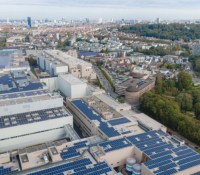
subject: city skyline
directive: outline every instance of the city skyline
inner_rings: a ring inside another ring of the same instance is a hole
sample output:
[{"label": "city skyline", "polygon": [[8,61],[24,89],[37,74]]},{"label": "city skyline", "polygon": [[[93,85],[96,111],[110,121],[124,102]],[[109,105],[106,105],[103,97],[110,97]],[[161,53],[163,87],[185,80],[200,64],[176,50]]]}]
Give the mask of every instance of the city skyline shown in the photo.
[{"label": "city skyline", "polygon": [[34,18],[46,18],[46,17],[58,19],[58,18],[75,19],[85,18],[89,17],[95,19],[102,17],[104,19],[112,19],[110,18],[119,19],[123,18],[128,19],[154,19],[158,17],[165,19],[199,19],[200,13],[198,9],[200,6],[200,2],[196,0],[179,0],[175,2],[171,0],[167,1],[159,0],[144,0],[139,2],[135,0],[126,0],[125,2],[121,0],[111,0],[108,2],[104,0],[94,0],[96,1],[88,0],[78,0],[74,1],[70,0],[66,2],[67,1],[61,0],[56,1],[54,0],[41,0],[43,1],[35,0],[31,0],[27,1],[23,0],[10,0],[6,1],[4,0],[0,0],[1,5],[0,8],[1,14],[1,18],[9,18],[13,19],[26,18],[27,16],[31,16]]}]

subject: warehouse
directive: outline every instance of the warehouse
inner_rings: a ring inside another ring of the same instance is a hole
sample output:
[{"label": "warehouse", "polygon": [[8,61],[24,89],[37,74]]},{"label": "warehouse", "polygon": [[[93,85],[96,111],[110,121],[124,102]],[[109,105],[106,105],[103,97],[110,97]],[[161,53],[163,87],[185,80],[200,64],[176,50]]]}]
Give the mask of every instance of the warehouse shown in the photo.
[{"label": "warehouse", "polygon": [[67,97],[72,98],[79,98],[83,97],[87,95],[87,84],[81,80],[77,78],[71,74],[67,74],[63,75],[59,75],[58,78],[58,87],[59,89],[62,93],[63,94]]}]

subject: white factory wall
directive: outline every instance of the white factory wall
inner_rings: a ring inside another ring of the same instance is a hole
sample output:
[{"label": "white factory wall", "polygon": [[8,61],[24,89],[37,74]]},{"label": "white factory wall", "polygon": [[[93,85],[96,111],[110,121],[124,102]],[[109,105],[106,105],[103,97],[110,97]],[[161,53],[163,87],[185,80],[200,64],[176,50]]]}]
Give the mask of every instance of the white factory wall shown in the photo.
[{"label": "white factory wall", "polygon": [[13,150],[26,147],[35,145],[40,144],[47,142],[49,142],[61,139],[65,137],[66,137],[65,131],[64,128],[58,128],[60,129],[56,129],[44,132],[33,134],[28,135],[19,137],[12,138],[5,140],[0,141],[0,152],[4,152],[6,151]]},{"label": "white factory wall", "polygon": [[68,73],[68,66],[61,66],[53,65],[54,73],[54,75],[57,75],[61,73]]},{"label": "white factory wall", "polygon": [[37,60],[38,65],[44,70],[45,68],[45,63],[44,65],[45,59],[43,57],[39,57]]},{"label": "white factory wall", "polygon": [[57,128],[62,127],[67,124],[71,124],[69,125],[73,126],[73,118],[72,116],[68,116],[66,117],[58,118],[54,119],[50,119],[48,120],[37,122],[21,125],[10,127],[5,128],[1,128],[1,129],[0,142],[1,140],[1,139],[5,139],[13,137],[21,136],[22,135],[26,135],[38,132],[43,132],[41,131],[49,130]]},{"label": "white factory wall", "polygon": [[52,64],[52,62],[48,60],[45,60],[45,70],[51,74]]},{"label": "white factory wall", "polygon": [[72,100],[74,98],[81,98],[86,96],[87,94],[87,84],[82,84],[78,85],[72,85],[71,88],[71,96]]},{"label": "white factory wall", "polygon": [[65,80],[61,77],[59,75],[58,80],[58,85],[59,89],[62,93],[68,97],[73,98],[79,98],[83,97],[87,95],[87,84],[85,83],[77,84],[77,85],[72,83],[72,84],[69,82]]},{"label": "white factory wall", "polygon": [[42,78],[39,80],[43,83],[45,83],[48,88],[50,92],[57,91],[58,89],[58,79],[57,81],[58,77],[49,77],[47,78]]},{"label": "white factory wall", "polygon": [[63,105],[63,98],[61,97],[59,98],[54,98],[46,100],[42,99],[41,101],[35,101],[27,103],[12,104],[8,106],[0,106],[0,112],[1,116],[11,115],[16,114],[22,113],[35,111],[40,110],[49,109],[58,107],[62,107]]}]

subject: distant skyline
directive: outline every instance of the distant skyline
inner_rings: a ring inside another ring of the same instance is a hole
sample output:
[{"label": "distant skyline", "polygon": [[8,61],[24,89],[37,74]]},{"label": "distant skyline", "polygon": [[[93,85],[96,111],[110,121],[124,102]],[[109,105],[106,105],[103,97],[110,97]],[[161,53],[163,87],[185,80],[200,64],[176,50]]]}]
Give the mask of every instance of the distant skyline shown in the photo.
[{"label": "distant skyline", "polygon": [[123,18],[128,19],[143,19],[149,20],[155,19],[158,17],[162,19],[170,19],[168,20],[177,19],[200,19],[200,0],[136,0],[0,0],[0,18],[20,19],[24,19],[28,16],[39,19],[43,18],[60,19],[58,18],[73,19],[80,19],[87,18],[96,19],[100,18],[107,19],[119,19]]}]

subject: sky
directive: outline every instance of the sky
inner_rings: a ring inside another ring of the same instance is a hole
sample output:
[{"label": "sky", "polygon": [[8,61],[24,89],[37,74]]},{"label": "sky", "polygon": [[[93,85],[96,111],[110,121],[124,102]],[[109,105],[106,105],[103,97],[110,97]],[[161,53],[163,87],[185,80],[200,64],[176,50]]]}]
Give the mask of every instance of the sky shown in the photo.
[{"label": "sky", "polygon": [[200,19],[200,0],[0,0],[0,18],[21,19],[25,19],[28,15],[35,19],[42,19],[46,18],[53,19],[58,19],[62,18],[69,19],[82,19],[87,18],[96,19],[100,18],[107,19],[144,19],[148,19],[146,20],[159,18],[172,20],[173,19]]}]

